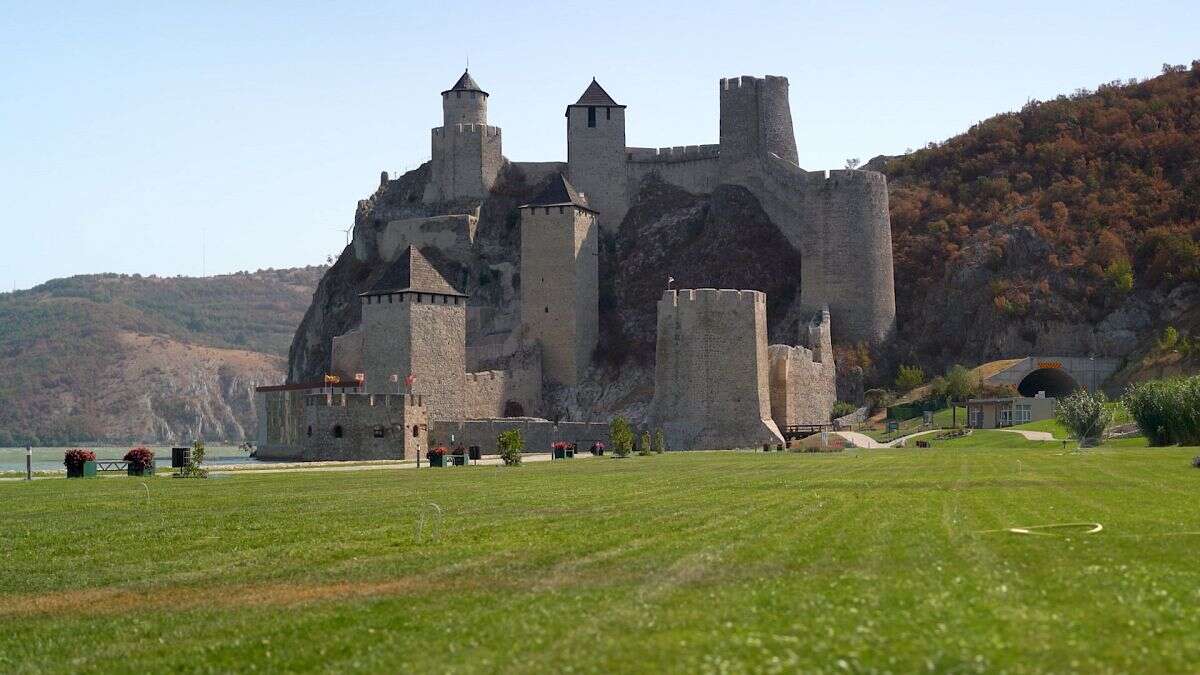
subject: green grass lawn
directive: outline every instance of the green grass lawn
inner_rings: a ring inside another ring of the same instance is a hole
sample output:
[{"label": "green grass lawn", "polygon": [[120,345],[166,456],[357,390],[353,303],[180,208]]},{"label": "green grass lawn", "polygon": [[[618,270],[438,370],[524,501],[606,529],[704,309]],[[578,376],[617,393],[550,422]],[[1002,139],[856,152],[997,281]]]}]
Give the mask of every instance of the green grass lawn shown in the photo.
[{"label": "green grass lawn", "polygon": [[[0,672],[324,671],[857,672],[1194,671],[1200,660],[1199,471],[1189,466],[1196,449],[1107,448],[1063,455],[1060,443],[1027,443],[1014,434],[980,432],[931,450],[868,450],[825,455],[786,453],[683,453],[622,460],[594,459],[504,467],[247,475],[200,480],[114,478],[0,483]],[[1018,536],[1003,527],[1099,521],[1105,530]]]}]

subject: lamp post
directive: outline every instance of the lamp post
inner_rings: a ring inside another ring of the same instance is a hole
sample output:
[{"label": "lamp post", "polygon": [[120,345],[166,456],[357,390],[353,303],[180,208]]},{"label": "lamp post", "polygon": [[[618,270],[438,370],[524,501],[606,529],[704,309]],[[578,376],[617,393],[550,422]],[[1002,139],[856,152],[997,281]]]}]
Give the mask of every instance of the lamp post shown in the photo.
[{"label": "lamp post", "polygon": [[27,476],[27,480],[31,481],[33,477],[32,476],[32,450],[31,445],[26,445],[26,460]]}]

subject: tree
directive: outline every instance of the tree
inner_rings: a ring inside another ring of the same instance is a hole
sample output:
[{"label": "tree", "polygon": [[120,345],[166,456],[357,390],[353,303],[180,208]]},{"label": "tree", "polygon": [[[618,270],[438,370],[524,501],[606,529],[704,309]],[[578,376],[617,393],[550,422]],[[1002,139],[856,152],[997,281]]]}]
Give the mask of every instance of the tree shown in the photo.
[{"label": "tree", "polygon": [[634,443],[634,433],[627,420],[620,416],[616,416],[610,424],[610,434],[613,445],[613,451],[616,456],[621,457],[627,457],[632,452]]},{"label": "tree", "polygon": [[641,433],[639,454],[645,456],[651,454],[651,436],[648,430]]},{"label": "tree", "polygon": [[961,401],[972,397],[975,393],[978,386],[978,378],[969,370],[961,365],[956,364],[944,376],[944,386],[943,393],[953,401]]},{"label": "tree", "polygon": [[662,429],[657,429],[654,434],[653,449],[655,453],[661,454],[666,451],[665,438]]},{"label": "tree", "polygon": [[912,366],[900,365],[898,369],[895,385],[898,390],[902,392],[908,392],[924,384],[925,380],[925,374],[919,366]]},{"label": "tree", "polygon": [[524,443],[521,435],[519,429],[515,428],[500,433],[497,438],[497,444],[500,457],[506,466],[520,466],[522,459],[521,453],[523,449]]},{"label": "tree", "polygon": [[1103,392],[1091,393],[1083,388],[1056,402],[1056,417],[1060,423],[1067,427],[1073,437],[1078,440],[1080,447],[1096,445],[1102,440],[1105,430],[1112,418],[1112,411],[1107,405],[1107,399]]},{"label": "tree", "polygon": [[848,170],[855,170],[860,164],[860,160],[857,158],[850,158],[846,160],[845,167]]}]

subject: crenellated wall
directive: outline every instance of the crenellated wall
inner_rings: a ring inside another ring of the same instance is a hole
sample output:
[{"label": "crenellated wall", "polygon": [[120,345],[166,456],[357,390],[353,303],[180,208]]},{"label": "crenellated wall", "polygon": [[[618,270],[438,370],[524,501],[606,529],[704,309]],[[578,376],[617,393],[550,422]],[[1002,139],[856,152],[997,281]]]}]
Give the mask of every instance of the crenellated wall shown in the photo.
[{"label": "crenellated wall", "polygon": [[466,373],[464,393],[466,419],[483,419],[516,416],[537,416],[541,414],[542,391],[542,377],[540,352],[532,350],[515,356],[510,362],[510,367],[504,370],[494,370]]},{"label": "crenellated wall", "polygon": [[718,184],[720,145],[694,145],[662,148],[626,148],[626,164],[629,189],[634,192],[645,177],[654,174],[663,180],[693,193],[702,194],[710,193]]},{"label": "crenellated wall", "polygon": [[391,262],[409,246],[421,249],[428,247],[433,247],[458,259],[465,257],[474,241],[478,220],[476,216],[468,214],[447,215],[396,219],[390,221],[381,229],[356,233],[352,243],[355,257],[362,262],[368,262],[375,254],[385,262]]},{"label": "crenellated wall", "polygon": [[677,450],[724,449],[782,442],[782,438],[771,416],[766,337],[766,295],[760,291],[744,290],[687,289],[666,291],[658,304],[655,385],[651,416],[653,425],[663,430],[669,448]]}]

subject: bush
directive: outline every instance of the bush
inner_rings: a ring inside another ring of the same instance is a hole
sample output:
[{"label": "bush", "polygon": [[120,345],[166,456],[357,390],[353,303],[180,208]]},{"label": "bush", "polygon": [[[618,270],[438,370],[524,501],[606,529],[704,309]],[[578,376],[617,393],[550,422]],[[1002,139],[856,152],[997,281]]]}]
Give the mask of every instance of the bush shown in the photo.
[{"label": "bush", "polygon": [[954,401],[962,401],[972,397],[978,388],[978,380],[970,370],[961,365],[955,365],[947,372],[942,380],[942,392],[936,392],[942,394]]},{"label": "bush", "polygon": [[205,458],[205,446],[202,440],[198,440],[193,443],[191,456],[188,465],[181,470],[181,475],[187,477],[202,478],[206,478],[208,474],[207,469],[202,466]]},{"label": "bush", "polygon": [[864,392],[864,398],[870,413],[874,414],[894,403],[895,398],[894,394],[884,389],[870,389]]},{"label": "bush", "polygon": [[1186,378],[1174,378],[1148,381],[1130,386],[1121,400],[1142,433],[1152,446],[1163,446],[1175,444],[1192,445],[1200,444],[1200,375]]},{"label": "bush", "polygon": [[831,420],[840,418],[853,413],[857,410],[856,406],[850,403],[843,401],[836,401],[833,406],[831,416]]},{"label": "bush", "polygon": [[1196,456],[1198,457],[1193,458],[1192,463],[1193,468],[1197,468],[1200,469],[1200,456]]},{"label": "bush", "polygon": [[154,463],[154,454],[150,449],[143,446],[139,446],[132,449],[125,454],[123,458],[128,463],[130,468],[138,471],[153,467]]},{"label": "bush", "polygon": [[925,373],[919,366],[912,366],[900,365],[895,382],[896,390],[903,392],[908,392],[924,384],[925,380]]},{"label": "bush", "polygon": [[653,452],[660,454],[664,453],[666,449],[664,432],[658,428],[655,432],[653,442]]},{"label": "bush", "polygon": [[497,440],[497,444],[500,458],[506,466],[519,466],[521,463],[521,455],[524,445],[519,429],[514,428],[499,434]]},{"label": "bush", "polygon": [[91,450],[79,448],[74,448],[66,452],[64,456],[64,465],[70,469],[78,469],[87,461],[95,461],[96,457],[95,453]]},{"label": "bush", "polygon": [[633,451],[634,437],[634,433],[628,422],[622,416],[616,416],[610,424],[610,434],[613,445],[613,451],[616,456],[621,457],[627,457]]},{"label": "bush", "polygon": [[1056,417],[1070,432],[1072,436],[1078,440],[1081,447],[1098,444],[1112,418],[1112,411],[1107,405],[1107,397],[1101,392],[1094,394],[1081,389],[1058,401],[1056,408]]},{"label": "bush", "polygon": [[652,454],[651,445],[651,436],[649,431],[645,431],[641,434],[640,443],[639,454],[643,456]]}]

